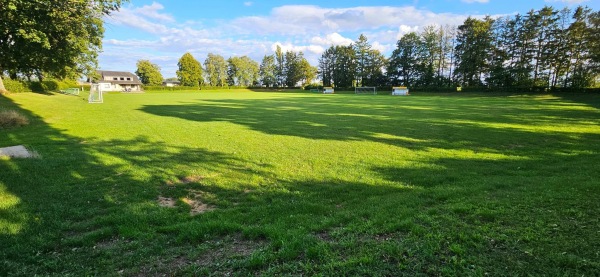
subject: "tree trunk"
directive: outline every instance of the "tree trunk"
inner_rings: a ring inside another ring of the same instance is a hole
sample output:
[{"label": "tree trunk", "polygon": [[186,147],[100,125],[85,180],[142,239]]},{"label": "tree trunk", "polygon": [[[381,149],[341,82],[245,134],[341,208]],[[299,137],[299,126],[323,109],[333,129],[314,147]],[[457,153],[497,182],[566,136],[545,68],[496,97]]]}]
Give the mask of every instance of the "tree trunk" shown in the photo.
[{"label": "tree trunk", "polygon": [[0,94],[6,92],[6,89],[3,83],[3,80],[1,76],[0,77]]}]

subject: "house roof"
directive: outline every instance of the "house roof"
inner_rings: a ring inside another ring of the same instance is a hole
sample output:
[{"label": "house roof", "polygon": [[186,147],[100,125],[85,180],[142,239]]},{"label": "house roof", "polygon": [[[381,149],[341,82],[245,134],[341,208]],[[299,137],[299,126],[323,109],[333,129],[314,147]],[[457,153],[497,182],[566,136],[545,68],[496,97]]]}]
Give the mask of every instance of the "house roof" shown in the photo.
[{"label": "house roof", "polygon": [[143,84],[139,81],[135,81],[131,80],[130,81],[124,80],[123,81],[119,80],[101,80],[97,82],[100,83],[106,83],[124,85],[140,85]]},{"label": "house roof", "polygon": [[[119,71],[110,71],[98,70],[97,73],[101,76],[101,80],[98,81],[101,82],[109,82],[112,84],[135,84],[139,85],[143,84],[141,82],[135,74],[129,72]],[[106,75],[106,77],[118,77],[131,78],[131,80],[104,80]]]}]

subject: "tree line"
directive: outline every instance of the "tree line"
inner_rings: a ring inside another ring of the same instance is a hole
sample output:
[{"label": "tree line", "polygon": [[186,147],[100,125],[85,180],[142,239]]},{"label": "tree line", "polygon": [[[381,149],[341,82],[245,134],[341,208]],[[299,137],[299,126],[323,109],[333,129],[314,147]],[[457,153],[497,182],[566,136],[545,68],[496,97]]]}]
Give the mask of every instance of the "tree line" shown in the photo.
[{"label": "tree line", "polygon": [[[182,86],[195,87],[207,86],[212,87],[223,87],[227,86],[244,87],[260,86],[273,87],[291,87],[304,86],[311,83],[317,76],[317,68],[310,65],[302,52],[289,51],[283,52],[280,46],[277,46],[274,54],[264,56],[260,65],[247,56],[237,57],[231,57],[227,60],[221,55],[209,53],[202,65],[191,53],[185,53],[178,61],[177,79]],[[136,73],[144,85],[155,86],[161,85],[163,81],[159,66],[147,60],[139,60],[137,64]]]},{"label": "tree line", "polygon": [[324,52],[319,61],[319,71],[324,86],[334,85],[338,87],[400,85],[416,88],[451,88],[455,86],[508,89],[541,88],[582,88],[598,86],[600,73],[600,12],[581,6],[573,10],[567,8],[560,10],[547,6],[539,10],[532,10],[524,15],[520,14],[493,19],[489,16],[481,19],[469,17],[459,27],[445,26],[427,26],[420,32],[411,32],[399,39],[390,57],[386,59],[377,50],[373,50],[362,34],[356,42],[349,46],[332,46]]},{"label": "tree line", "polygon": [[[413,88],[451,88],[455,86],[482,88],[576,88],[597,87],[600,82],[600,12],[584,7],[557,9],[547,6],[539,10],[532,10],[527,13],[497,18],[468,18],[459,26],[426,26],[419,32],[412,32],[400,38],[390,56],[386,57],[372,46],[363,34],[349,46],[331,46],[320,56],[317,68],[309,64],[302,52],[284,51],[279,46],[273,54],[264,56],[260,64],[246,56],[226,58],[210,53],[202,64],[187,52],[178,62],[177,78],[185,86],[248,86],[287,87],[305,86],[320,78],[322,85],[339,87],[404,85]],[[104,32],[102,18],[118,9],[127,0],[65,1],[38,0],[0,0],[0,75],[16,79],[75,79],[82,75],[90,76],[95,70]],[[139,60],[136,72],[145,84],[160,85],[163,79],[158,66],[147,60]],[[4,89],[2,78],[0,78],[0,91]]]}]

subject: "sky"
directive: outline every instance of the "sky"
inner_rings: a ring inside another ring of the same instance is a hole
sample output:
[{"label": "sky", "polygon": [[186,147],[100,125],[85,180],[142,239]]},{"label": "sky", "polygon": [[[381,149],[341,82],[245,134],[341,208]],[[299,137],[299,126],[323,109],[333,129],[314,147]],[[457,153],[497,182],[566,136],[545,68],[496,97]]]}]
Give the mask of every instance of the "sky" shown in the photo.
[{"label": "sky", "polygon": [[105,18],[105,36],[103,42],[103,51],[99,57],[99,66],[101,70],[135,71],[137,60],[149,60],[159,66],[164,78],[175,77],[179,58],[188,51],[202,64],[209,53],[218,54],[226,58],[246,55],[260,63],[264,56],[273,54],[278,44],[284,50],[302,51],[310,63],[316,66],[318,59],[327,48],[333,45],[347,45],[357,40],[360,34],[364,34],[372,46],[387,56],[391,54],[398,39],[412,31],[419,31],[427,25],[460,25],[468,16],[481,17],[488,15],[493,17],[527,13],[531,9],[538,10],[547,5],[559,9],[581,5],[587,6],[596,11],[600,9],[600,1],[594,0],[378,0],[319,0],[273,1],[257,0],[131,0],[118,11]]}]

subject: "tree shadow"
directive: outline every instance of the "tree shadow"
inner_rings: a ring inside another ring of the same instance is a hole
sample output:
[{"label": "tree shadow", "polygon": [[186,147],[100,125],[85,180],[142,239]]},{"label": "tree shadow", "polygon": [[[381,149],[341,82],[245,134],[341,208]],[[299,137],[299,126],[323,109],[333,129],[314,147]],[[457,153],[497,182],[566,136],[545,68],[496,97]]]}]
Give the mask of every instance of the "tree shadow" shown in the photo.
[{"label": "tree shadow", "polygon": [[[518,154],[518,149],[512,146],[519,145],[519,141],[534,136],[541,144],[552,143],[562,144],[572,136],[590,131],[598,125],[597,121],[598,113],[591,111],[582,111],[577,106],[572,109],[561,109],[561,104],[554,101],[541,101],[536,99],[515,101],[508,97],[473,96],[466,98],[449,98],[429,97],[426,102],[421,98],[398,98],[382,96],[343,96],[337,95],[333,97],[320,97],[300,96],[287,98],[207,100],[179,105],[145,105],[139,110],[155,115],[178,118],[199,122],[229,122],[245,126],[266,134],[283,135],[309,139],[344,141],[360,141],[377,142],[415,150],[422,150],[432,147],[446,149],[462,148],[476,150],[486,149],[495,152]],[[571,122],[580,125],[587,125],[588,130],[568,130]],[[440,101],[451,101],[451,103],[440,103]]]},{"label": "tree shadow", "polygon": [[[202,122],[223,121],[239,124],[264,133],[314,139],[384,143],[421,152],[442,150],[471,151],[467,157],[446,157],[446,152],[423,162],[425,166],[373,166],[368,173],[379,174],[374,182],[348,181],[327,176],[319,179],[298,176],[284,177],[275,174],[271,164],[260,163],[230,154],[206,149],[172,145],[141,136],[130,139],[81,139],[51,127],[34,114],[17,106],[7,98],[0,96],[0,105],[18,109],[34,120],[30,126],[0,133],[2,143],[24,143],[40,153],[42,159],[24,160],[0,160],[0,193],[9,199],[0,208],[0,269],[8,274],[39,275],[145,274],[204,275],[226,273],[279,275],[302,272],[330,275],[379,275],[473,273],[467,264],[456,262],[457,257],[466,263],[477,261],[478,256],[502,260],[506,266],[520,260],[522,270],[513,272],[527,273],[527,266],[540,262],[522,251],[528,246],[516,243],[532,233],[541,238],[551,228],[549,219],[534,221],[533,216],[541,216],[546,209],[533,210],[521,192],[531,193],[535,206],[543,207],[560,197],[543,191],[559,191],[575,209],[554,214],[550,219],[570,218],[587,209],[573,224],[587,224],[585,231],[563,230],[557,234],[565,241],[556,250],[569,243],[584,250],[580,256],[589,259],[591,248],[565,233],[572,231],[589,238],[598,223],[591,220],[599,207],[591,202],[599,189],[589,184],[599,170],[590,161],[598,151],[599,135],[520,130],[518,126],[535,122],[544,113],[534,110],[523,117],[489,115],[489,109],[458,99],[446,108],[434,109],[439,104],[374,98],[368,106],[361,100],[341,97],[300,101],[292,99],[256,100],[213,100],[181,105],[144,106],[140,110],[153,114]],[[196,197],[217,209],[193,217],[183,198]],[[174,208],[162,207],[156,202],[159,196],[177,200]],[[542,264],[560,273],[553,257],[542,256]],[[523,145],[519,138],[532,136],[540,145]],[[222,254],[223,245],[248,247]],[[506,248],[498,252],[489,244],[490,237]],[[520,221],[507,216],[516,210],[519,215],[532,214]],[[586,183],[584,187],[562,186],[568,181]],[[492,128],[490,124],[499,122],[518,127]],[[593,272],[584,266],[571,272]],[[470,249],[460,254],[454,244]],[[498,263],[478,264],[488,270]],[[533,169],[521,176],[518,167]],[[479,120],[456,122],[473,116]],[[527,111],[529,107],[516,107],[517,111]],[[554,201],[553,208],[563,207]],[[575,112],[562,115],[576,117]]]}]

